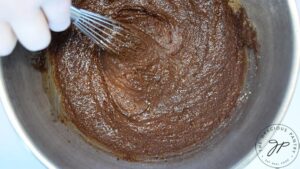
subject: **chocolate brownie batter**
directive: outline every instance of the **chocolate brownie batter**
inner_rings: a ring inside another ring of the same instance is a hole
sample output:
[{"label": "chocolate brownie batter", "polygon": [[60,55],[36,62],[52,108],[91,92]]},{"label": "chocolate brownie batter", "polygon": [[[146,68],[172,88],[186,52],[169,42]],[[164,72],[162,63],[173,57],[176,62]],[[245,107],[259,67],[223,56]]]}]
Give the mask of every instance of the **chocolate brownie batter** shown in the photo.
[{"label": "chocolate brownie batter", "polygon": [[61,103],[68,118],[85,137],[107,150],[112,152],[125,159],[140,160],[150,159],[155,157],[162,158],[180,154],[193,149],[209,138],[215,130],[223,125],[230,119],[242,89],[247,66],[246,47],[255,48],[255,33],[251,28],[242,9],[234,13],[228,4],[228,0],[189,0],[185,1],[177,0],[78,0],[73,2],[75,6],[93,11],[111,17],[127,26],[140,40],[133,52],[122,51],[119,55],[101,49],[74,28],[63,34],[56,35],[53,43],[48,51],[54,80],[61,98]]}]

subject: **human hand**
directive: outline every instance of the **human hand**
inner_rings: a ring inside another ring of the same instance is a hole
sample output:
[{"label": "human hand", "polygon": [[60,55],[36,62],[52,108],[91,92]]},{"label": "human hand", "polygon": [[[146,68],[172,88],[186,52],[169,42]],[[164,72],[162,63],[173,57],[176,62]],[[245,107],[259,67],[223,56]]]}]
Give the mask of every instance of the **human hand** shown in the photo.
[{"label": "human hand", "polygon": [[57,32],[62,31],[68,28],[70,24],[70,10],[71,0],[0,0],[0,56],[4,56],[8,55],[12,52],[16,45],[17,39],[19,40],[22,45],[26,48],[31,51],[37,51],[45,48],[50,44],[51,36],[49,28],[53,31]]}]

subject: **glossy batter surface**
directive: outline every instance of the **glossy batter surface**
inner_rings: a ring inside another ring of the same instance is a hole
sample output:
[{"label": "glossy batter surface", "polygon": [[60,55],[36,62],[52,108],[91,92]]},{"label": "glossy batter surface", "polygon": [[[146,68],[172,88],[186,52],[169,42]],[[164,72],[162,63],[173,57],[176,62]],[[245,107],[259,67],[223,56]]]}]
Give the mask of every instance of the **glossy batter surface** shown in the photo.
[{"label": "glossy batter surface", "polygon": [[56,35],[53,43],[48,51],[55,81],[65,112],[75,126],[86,137],[95,141],[105,149],[114,153],[123,158],[133,160],[142,160],[155,157],[163,158],[191,150],[205,141],[218,128],[230,119],[242,89],[247,63],[245,52],[246,47],[253,47],[255,33],[250,27],[243,10],[235,14],[229,6],[227,0],[99,0],[78,0],[73,3],[79,7],[110,16],[123,23],[136,32],[142,42],[134,53],[125,51],[120,56],[101,50],[73,27],[67,33]]}]

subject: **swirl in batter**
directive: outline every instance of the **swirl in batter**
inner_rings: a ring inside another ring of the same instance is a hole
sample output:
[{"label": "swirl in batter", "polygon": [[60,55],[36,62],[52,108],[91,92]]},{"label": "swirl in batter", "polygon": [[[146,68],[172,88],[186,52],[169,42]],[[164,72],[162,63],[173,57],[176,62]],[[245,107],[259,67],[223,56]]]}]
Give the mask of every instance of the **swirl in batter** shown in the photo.
[{"label": "swirl in batter", "polygon": [[61,104],[68,118],[85,137],[94,141],[106,150],[110,151],[125,159],[136,160],[150,159],[155,157],[164,158],[191,150],[199,145],[209,138],[214,131],[229,120],[235,107],[243,86],[247,64],[246,48],[255,48],[255,33],[251,28],[243,9],[234,13],[228,4],[228,0],[99,0],[78,0],[73,3],[79,7],[110,16],[135,30],[142,42],[134,53],[125,51],[119,55],[102,50],[74,28],[63,34],[59,34],[54,37],[54,42],[48,50],[54,80],[61,99]]}]

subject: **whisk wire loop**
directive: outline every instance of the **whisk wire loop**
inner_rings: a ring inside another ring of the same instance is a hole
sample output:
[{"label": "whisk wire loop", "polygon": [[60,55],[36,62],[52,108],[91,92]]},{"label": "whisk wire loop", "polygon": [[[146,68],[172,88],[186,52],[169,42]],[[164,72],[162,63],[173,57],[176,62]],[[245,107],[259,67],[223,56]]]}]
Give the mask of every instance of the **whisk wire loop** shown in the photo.
[{"label": "whisk wire loop", "polygon": [[95,43],[105,49],[107,49],[115,53],[117,53],[118,48],[126,47],[128,32],[128,30],[118,22],[107,17],[82,9],[79,9],[75,7],[71,6],[71,16],[73,23],[81,32],[87,36]]}]

